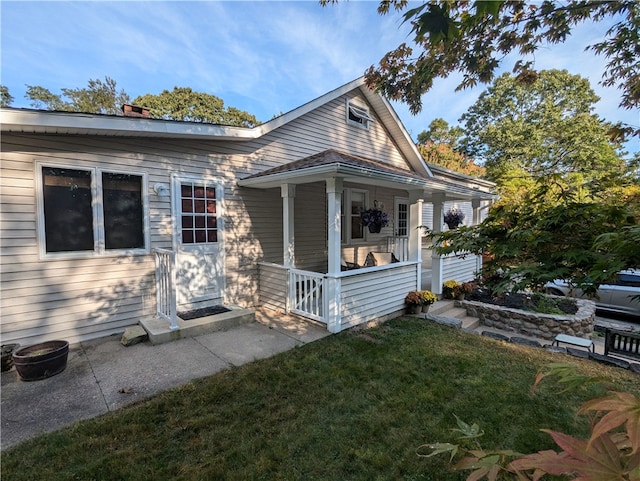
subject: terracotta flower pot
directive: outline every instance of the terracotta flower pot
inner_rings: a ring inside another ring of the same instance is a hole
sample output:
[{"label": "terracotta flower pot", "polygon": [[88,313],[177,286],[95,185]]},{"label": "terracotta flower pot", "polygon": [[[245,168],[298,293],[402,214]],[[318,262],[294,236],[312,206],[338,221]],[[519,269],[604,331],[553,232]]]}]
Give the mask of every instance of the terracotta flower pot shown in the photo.
[{"label": "terracotta flower pot", "polygon": [[59,340],[40,343],[19,349],[13,353],[13,359],[16,369],[22,380],[26,381],[41,380],[58,374],[66,368],[69,348],[69,341]]}]

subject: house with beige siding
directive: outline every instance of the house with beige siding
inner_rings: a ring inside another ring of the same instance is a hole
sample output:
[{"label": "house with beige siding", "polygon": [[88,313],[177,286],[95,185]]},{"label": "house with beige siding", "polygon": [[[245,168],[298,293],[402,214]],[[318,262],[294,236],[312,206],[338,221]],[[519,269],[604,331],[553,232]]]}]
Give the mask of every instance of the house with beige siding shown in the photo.
[{"label": "house with beige siding", "polygon": [[[376,319],[399,315],[406,292],[427,287],[439,293],[443,279],[469,280],[480,262],[472,256],[441,258],[422,245],[425,228],[442,231],[444,210],[454,205],[467,212],[465,223],[479,223],[493,197],[492,184],[426,164],[388,101],[357,79],[253,129],[153,119],[132,115],[115,116],[5,108],[0,110],[1,136],[0,244],[2,342],[33,343],[57,338],[76,342],[114,334],[145,319],[162,319],[170,329],[179,329],[179,313],[212,306],[251,309],[259,305],[315,320],[335,332]],[[360,223],[360,211],[376,205],[390,216],[388,225],[371,231]]]}]

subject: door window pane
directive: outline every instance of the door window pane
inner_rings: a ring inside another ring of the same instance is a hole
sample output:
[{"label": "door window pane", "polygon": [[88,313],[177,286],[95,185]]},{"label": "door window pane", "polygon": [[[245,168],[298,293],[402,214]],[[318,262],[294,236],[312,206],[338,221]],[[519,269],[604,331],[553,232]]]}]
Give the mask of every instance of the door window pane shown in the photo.
[{"label": "door window pane", "polygon": [[89,251],[94,250],[94,225],[92,205],[91,178],[91,171],[76,170],[62,168],[42,167],[44,207],[46,252]]},{"label": "door window pane", "polygon": [[142,177],[137,175],[109,173],[102,173],[102,180],[105,239],[105,249],[121,249],[144,248],[143,218]]},{"label": "door window pane", "polygon": [[397,217],[396,221],[397,229],[397,236],[408,236],[408,204],[404,203],[397,203]]},{"label": "door window pane", "polygon": [[181,186],[181,202],[182,210],[181,214],[182,234],[182,244],[207,243],[217,242],[216,192],[215,187],[194,183],[183,183]]}]

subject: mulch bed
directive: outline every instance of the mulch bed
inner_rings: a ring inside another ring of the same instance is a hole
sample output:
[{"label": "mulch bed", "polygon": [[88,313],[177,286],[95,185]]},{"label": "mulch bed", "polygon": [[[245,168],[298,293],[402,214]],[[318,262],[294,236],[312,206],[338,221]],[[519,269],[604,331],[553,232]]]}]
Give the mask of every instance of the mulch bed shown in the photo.
[{"label": "mulch bed", "polygon": [[231,311],[223,306],[217,305],[214,306],[203,308],[182,312],[178,312],[178,316],[183,320],[190,320],[222,313]]},{"label": "mulch bed", "polygon": [[[519,293],[508,293],[500,295],[492,294],[488,291],[483,289],[476,289],[467,296],[468,300],[510,308],[519,309],[534,312],[540,312],[535,308],[538,304],[536,300],[538,296]],[[545,296],[545,305],[552,305],[556,307],[564,313],[570,315],[574,314],[578,311],[578,307],[573,299],[563,298],[553,298]]]}]

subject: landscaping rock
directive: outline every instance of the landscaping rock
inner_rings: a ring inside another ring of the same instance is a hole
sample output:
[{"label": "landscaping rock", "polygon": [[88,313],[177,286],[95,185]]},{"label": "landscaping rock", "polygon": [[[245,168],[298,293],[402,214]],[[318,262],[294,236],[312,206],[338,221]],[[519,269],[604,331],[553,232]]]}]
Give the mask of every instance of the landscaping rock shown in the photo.
[{"label": "landscaping rock", "polygon": [[430,320],[442,325],[455,328],[460,329],[462,325],[462,321],[460,319],[442,316],[430,314],[427,314],[426,319]]},{"label": "landscaping rock", "polygon": [[148,336],[147,332],[140,326],[134,326],[132,327],[126,328],[121,340],[122,345],[127,347],[147,340]]},{"label": "landscaping rock", "polygon": [[509,337],[506,336],[501,334],[490,331],[482,331],[482,336],[485,336],[490,338],[507,342],[509,342]]},{"label": "landscaping rock", "polygon": [[631,364],[627,361],[609,356],[599,354],[595,353],[590,353],[589,358],[607,365],[618,367],[625,369],[629,369]]},{"label": "landscaping rock", "polygon": [[542,347],[542,346],[538,341],[529,339],[528,338],[518,337],[510,337],[510,342],[518,344],[525,345],[533,347]]}]

